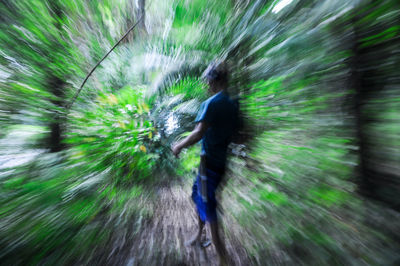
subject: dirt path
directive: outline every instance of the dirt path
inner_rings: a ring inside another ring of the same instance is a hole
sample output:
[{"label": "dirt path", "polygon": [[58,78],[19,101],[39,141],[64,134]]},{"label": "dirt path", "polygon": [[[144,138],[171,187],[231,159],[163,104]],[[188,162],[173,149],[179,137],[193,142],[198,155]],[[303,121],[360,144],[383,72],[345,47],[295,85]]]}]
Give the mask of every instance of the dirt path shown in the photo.
[{"label": "dirt path", "polygon": [[[212,265],[218,265],[216,250],[212,244],[208,248],[192,247],[186,247],[184,243],[191,238],[196,230],[196,214],[189,198],[191,190],[190,186],[186,185],[185,187],[175,185],[170,187],[161,188],[158,193],[158,204],[155,211],[153,220],[145,226],[132,246],[125,264],[130,266],[137,265]],[[238,243],[234,236],[230,236],[229,239],[225,235],[225,240],[228,252],[232,259],[231,265],[250,265],[252,264],[247,257],[244,249]],[[208,226],[206,230],[207,238],[212,238]]]}]

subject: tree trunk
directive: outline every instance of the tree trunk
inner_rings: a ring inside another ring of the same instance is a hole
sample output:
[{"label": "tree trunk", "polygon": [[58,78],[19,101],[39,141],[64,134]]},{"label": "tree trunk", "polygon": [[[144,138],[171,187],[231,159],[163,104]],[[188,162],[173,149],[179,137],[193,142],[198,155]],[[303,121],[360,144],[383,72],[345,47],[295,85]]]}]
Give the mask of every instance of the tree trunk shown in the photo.
[{"label": "tree trunk", "polygon": [[138,3],[137,7],[137,11],[136,14],[137,20],[140,19],[141,19],[137,27],[138,28],[138,32],[140,32],[140,34],[147,34],[147,32],[145,22],[145,0],[138,0],[137,3]]},{"label": "tree trunk", "polygon": [[54,110],[52,113],[53,117],[50,120],[50,134],[48,144],[48,148],[50,148],[50,152],[56,152],[60,151],[65,147],[62,143],[63,137],[63,124],[64,120],[63,115],[59,110],[62,110],[63,106],[63,100],[65,96],[64,89],[65,82],[59,78],[53,76],[49,82],[50,89],[51,93],[56,97],[52,102],[57,110]]},{"label": "tree trunk", "polygon": [[[62,145],[63,135],[64,122],[63,110],[65,94],[64,91],[65,81],[52,73],[51,69],[48,70],[49,75],[48,82],[48,86],[49,90],[54,97],[51,101],[54,105],[55,109],[52,113],[49,126],[50,130],[50,134],[49,139],[47,145],[51,152],[56,152],[61,151],[64,147],[63,143]],[[57,29],[60,36],[63,36],[63,30],[61,20],[63,13],[59,4],[57,1],[50,1],[50,13],[54,15],[56,19],[55,25]],[[55,39],[53,45],[55,51],[61,49],[59,43],[55,43]]]},{"label": "tree trunk", "polygon": [[397,122],[386,118],[379,113],[386,113],[389,107],[384,104],[399,93],[392,89],[398,85],[396,79],[396,67],[399,63],[399,54],[392,53],[400,42],[400,37],[394,37],[386,40],[373,43],[365,43],[368,38],[385,32],[390,26],[396,24],[393,17],[387,18],[385,22],[377,23],[373,21],[364,21],[361,25],[359,21],[378,9],[380,5],[373,6],[369,1],[369,8],[362,7],[357,10],[365,10],[352,19],[354,34],[352,51],[353,57],[350,65],[351,71],[351,84],[355,91],[354,100],[354,113],[359,151],[358,180],[360,193],[375,200],[383,202],[396,209],[400,209],[400,204],[397,196],[399,192],[399,174],[387,168],[399,161],[392,157],[394,152],[388,154],[384,152],[384,145],[396,145],[386,143],[391,133],[383,129]]}]

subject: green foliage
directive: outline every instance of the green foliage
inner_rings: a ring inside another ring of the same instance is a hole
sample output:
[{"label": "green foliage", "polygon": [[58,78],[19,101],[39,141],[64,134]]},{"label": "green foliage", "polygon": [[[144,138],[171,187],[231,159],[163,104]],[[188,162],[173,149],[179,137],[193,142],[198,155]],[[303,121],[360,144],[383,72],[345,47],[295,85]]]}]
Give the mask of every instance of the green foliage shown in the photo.
[{"label": "green foliage", "polygon": [[197,146],[189,148],[186,152],[185,150],[181,156],[180,155],[182,162],[179,166],[179,167],[176,171],[176,172],[179,176],[183,176],[187,175],[190,179],[197,174],[196,172],[199,166],[200,160],[200,155],[199,157],[200,152],[200,148],[201,147]]},{"label": "green foliage", "polygon": [[73,145],[71,152],[71,160],[76,161],[87,160],[88,167],[93,171],[102,171],[109,169],[114,177],[116,183],[128,183],[140,180],[145,179],[151,175],[155,164],[159,156],[154,151],[154,141],[157,141],[156,130],[153,126],[149,116],[150,107],[146,102],[142,94],[142,89],[139,87],[134,88],[127,86],[119,91],[117,95],[111,94],[100,94],[92,108],[86,110],[77,116],[71,115],[75,119],[71,121],[71,129],[73,129],[66,141],[69,144]]},{"label": "green foliage", "polygon": [[195,99],[200,100],[205,99],[207,89],[204,83],[202,83],[199,79],[195,78],[193,78],[187,77],[189,78],[184,78],[184,79],[168,88],[168,92],[172,96],[183,95],[183,99],[181,100],[185,101]]},{"label": "green foliage", "polygon": [[[0,196],[0,259],[5,264],[82,264],[105,263],[116,250],[125,250],[153,213],[155,190],[176,178],[184,183],[191,182],[199,163],[200,145],[184,150],[179,161],[171,155],[170,145],[190,133],[199,104],[207,98],[207,87],[199,77],[211,60],[224,58],[230,66],[232,96],[239,96],[241,110],[251,137],[244,145],[231,147],[242,152],[231,154],[222,205],[230,227],[225,231],[239,232],[241,243],[249,255],[259,263],[326,265],[392,264],[398,257],[396,239],[399,231],[392,212],[363,198],[356,192],[359,184],[355,177],[360,165],[360,116],[366,117],[362,129],[366,137],[364,145],[371,149],[366,159],[383,178],[398,177],[399,148],[398,37],[398,4],[394,1],[293,1],[278,12],[273,10],[281,1],[227,1],[175,0],[150,2],[146,20],[148,34],[145,38],[135,32],[108,57],[90,78],[71,110],[64,109],[86,74],[136,18],[132,17],[135,9],[132,1],[46,1],[23,0],[1,2],[0,48]],[[61,117],[65,150],[49,154],[42,142],[51,132],[56,117]],[[377,189],[394,201],[398,200],[395,181]],[[374,90],[358,103],[357,79],[363,78],[362,94],[372,83]],[[61,83],[62,90],[54,90]]]}]

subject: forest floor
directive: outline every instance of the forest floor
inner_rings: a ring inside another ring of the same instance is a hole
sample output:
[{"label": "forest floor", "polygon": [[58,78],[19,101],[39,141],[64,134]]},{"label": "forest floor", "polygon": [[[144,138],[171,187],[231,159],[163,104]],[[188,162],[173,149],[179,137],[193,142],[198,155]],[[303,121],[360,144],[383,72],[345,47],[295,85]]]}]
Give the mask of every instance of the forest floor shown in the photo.
[{"label": "forest floor", "polygon": [[[188,246],[184,243],[192,238],[197,229],[197,218],[195,210],[190,198],[191,188],[188,183],[184,186],[177,184],[166,186],[159,189],[157,195],[157,202],[152,220],[143,227],[138,237],[136,237],[132,245],[127,259],[123,264],[128,266],[137,265],[219,265],[215,248],[213,244],[205,248],[197,246]],[[229,265],[249,265],[253,264],[247,255],[245,249],[241,246],[237,236],[230,233],[229,237],[224,234],[224,239],[231,262]],[[211,235],[209,226],[208,224],[202,238],[211,239]],[[236,226],[225,219],[224,222],[226,232],[231,227]]]},{"label": "forest floor", "polygon": [[[94,249],[95,257],[91,262],[92,265],[124,265],[129,266],[144,265],[148,266],[153,265],[218,265],[218,260],[215,248],[213,244],[205,248],[185,245],[188,240],[192,239],[197,230],[197,215],[190,196],[192,181],[182,179],[178,181],[165,183],[158,188],[154,198],[151,198],[149,209],[152,209],[151,219],[142,222],[139,233],[135,234],[131,231],[125,235],[121,232],[116,232],[105,249]],[[43,149],[27,148],[25,144],[42,129],[27,127],[22,131],[18,129],[12,131],[0,140],[0,147],[5,148],[0,151],[0,170],[27,164],[33,161],[46,151]],[[240,241],[241,237],[234,233],[241,230],[240,226],[226,217],[221,217],[221,223],[225,224],[219,228],[225,242],[231,263],[228,265],[253,265]],[[204,231],[203,238],[211,239],[211,233],[208,223]],[[137,227],[134,220],[131,227]]]}]

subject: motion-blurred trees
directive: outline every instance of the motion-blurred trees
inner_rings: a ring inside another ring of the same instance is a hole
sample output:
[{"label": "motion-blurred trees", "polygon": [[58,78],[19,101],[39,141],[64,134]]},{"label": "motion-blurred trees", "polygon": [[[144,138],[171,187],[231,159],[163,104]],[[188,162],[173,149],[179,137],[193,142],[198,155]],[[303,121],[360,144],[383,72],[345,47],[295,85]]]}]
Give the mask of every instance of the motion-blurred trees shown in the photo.
[{"label": "motion-blurred trees", "polygon": [[383,201],[400,211],[400,202],[397,195],[400,190],[399,174],[395,169],[399,166],[400,160],[388,150],[396,146],[396,130],[394,124],[399,121],[395,114],[398,106],[395,99],[399,97],[398,89],[395,89],[398,84],[398,72],[400,61],[400,54],[395,52],[400,43],[399,35],[400,31],[400,14],[383,17],[393,10],[399,10],[400,5],[391,1],[365,1],[353,11],[355,13],[352,20],[354,44],[352,48],[352,75],[353,81],[356,125],[360,159],[359,160],[358,172],[361,192],[377,200]]},{"label": "motion-blurred trees", "polygon": [[[60,1],[51,1],[48,6],[45,2],[32,1],[4,2],[1,7],[3,23],[1,25],[2,56],[11,72],[12,76],[8,78],[5,91],[8,102],[19,116],[10,123],[21,123],[20,119],[30,124],[44,124],[49,128],[49,133],[42,143],[42,147],[47,148],[52,152],[61,151],[62,145],[64,122],[64,107],[66,100],[67,80],[72,73],[76,73],[77,66],[71,62],[72,58],[80,56],[64,28],[67,18]],[[16,12],[16,10],[27,10],[24,12]]]},{"label": "motion-blurred trees", "polygon": [[[65,99],[65,95],[66,77],[58,77],[49,70],[48,69],[47,74],[48,85],[47,86],[54,97],[51,101],[52,103],[58,110],[54,111],[48,119],[50,122],[50,137],[44,142],[48,144],[51,152],[57,152],[62,150],[63,146],[62,142],[63,136],[63,128],[66,126],[63,124],[64,116],[64,112],[63,108],[67,99]],[[66,33],[63,29],[62,21],[66,19],[59,2],[57,1],[51,1],[49,7],[49,12],[55,20],[53,23],[59,38],[63,38]],[[50,46],[50,51],[56,51],[62,48],[59,43],[53,40]]]},{"label": "motion-blurred trees", "polygon": [[[80,1],[76,0],[50,1],[21,0],[0,2],[0,122],[3,129],[0,133],[0,259],[8,264],[56,263],[89,264],[110,262],[111,257],[122,258],[137,234],[153,215],[157,188],[177,179],[185,184],[191,181],[198,164],[198,147],[188,150],[180,162],[173,158],[169,147],[175,140],[184,136],[194,127],[193,120],[200,103],[208,97],[200,76],[209,63],[215,59],[224,60],[230,65],[231,82],[229,94],[239,100],[249,137],[244,144],[230,146],[231,156],[222,206],[226,206],[222,221],[229,225],[256,265],[266,261],[277,264],[393,264],[398,258],[398,225],[395,212],[358,194],[359,186],[374,198],[398,207],[399,173],[399,49],[399,2],[394,0],[372,1],[313,1],[224,1],[202,0],[131,1],[125,0]],[[74,94],[88,71],[140,16],[145,17],[128,41],[121,44],[94,72],[66,117],[64,107]]]}]

